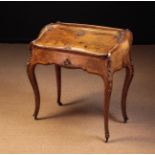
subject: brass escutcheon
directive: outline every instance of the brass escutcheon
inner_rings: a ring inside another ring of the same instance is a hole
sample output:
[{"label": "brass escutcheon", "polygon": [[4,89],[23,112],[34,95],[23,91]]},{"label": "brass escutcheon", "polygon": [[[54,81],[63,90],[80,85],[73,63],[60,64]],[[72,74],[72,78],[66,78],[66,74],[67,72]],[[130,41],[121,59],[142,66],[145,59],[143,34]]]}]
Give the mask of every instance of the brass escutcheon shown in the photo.
[{"label": "brass escutcheon", "polygon": [[71,64],[71,63],[69,59],[68,58],[62,63],[66,66],[72,65]]}]

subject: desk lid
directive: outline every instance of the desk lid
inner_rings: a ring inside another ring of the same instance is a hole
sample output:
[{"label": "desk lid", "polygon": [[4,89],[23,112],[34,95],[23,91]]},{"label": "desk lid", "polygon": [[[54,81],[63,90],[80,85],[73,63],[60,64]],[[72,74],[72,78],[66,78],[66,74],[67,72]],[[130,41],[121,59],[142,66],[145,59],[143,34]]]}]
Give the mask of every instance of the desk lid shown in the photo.
[{"label": "desk lid", "polygon": [[89,54],[100,56],[109,55],[107,54],[113,51],[114,51],[123,40],[125,35],[125,30],[121,29],[107,27],[90,25],[82,24],[65,23],[57,22],[58,23],[53,23],[48,25],[43,28],[39,35],[37,39],[32,42],[32,44],[39,47],[46,48],[64,50]]}]

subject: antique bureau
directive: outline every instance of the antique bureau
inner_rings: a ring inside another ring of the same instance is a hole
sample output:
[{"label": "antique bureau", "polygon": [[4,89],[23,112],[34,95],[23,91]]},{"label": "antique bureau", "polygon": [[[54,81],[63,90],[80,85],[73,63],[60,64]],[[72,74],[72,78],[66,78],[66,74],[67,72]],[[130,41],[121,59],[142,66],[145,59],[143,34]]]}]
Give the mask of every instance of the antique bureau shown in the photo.
[{"label": "antique bureau", "polygon": [[28,61],[27,67],[27,71],[35,96],[35,105],[34,118],[37,119],[38,114],[40,106],[40,96],[38,87],[35,75],[35,68],[37,64],[41,64],[45,65],[50,64],[55,64],[56,77],[57,81],[57,101],[59,105],[62,105],[61,100],[61,67],[71,68],[76,69],[76,68],[81,69],[90,73],[96,74],[100,76],[103,80],[104,84],[104,93],[103,112],[104,116],[105,138],[105,142],[108,142],[109,137],[108,120],[110,98],[112,90],[113,78],[114,73],[122,68],[126,68],[126,75],[123,88],[122,95],[121,105],[122,115],[125,123],[128,119],[126,112],[126,101],[128,89],[132,79],[133,75],[133,66],[131,63],[131,47],[133,38],[132,33],[128,30],[100,26],[81,24],[69,23],[65,23],[57,22],[45,26],[40,33],[37,39],[31,42],[30,49],[31,51],[31,55]]}]

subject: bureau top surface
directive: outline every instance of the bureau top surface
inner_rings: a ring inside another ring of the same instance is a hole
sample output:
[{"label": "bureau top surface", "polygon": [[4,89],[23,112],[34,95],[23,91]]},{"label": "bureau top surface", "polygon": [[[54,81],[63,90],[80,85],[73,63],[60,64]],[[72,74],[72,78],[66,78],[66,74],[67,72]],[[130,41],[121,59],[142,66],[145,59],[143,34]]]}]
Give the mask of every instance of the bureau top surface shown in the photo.
[{"label": "bureau top surface", "polygon": [[73,52],[77,52],[101,56],[107,55],[108,53],[114,51],[117,47],[122,41],[125,35],[125,30],[121,29],[107,27],[90,25],[83,24],[63,23],[59,23],[61,22],[57,23],[51,24],[45,26],[40,33],[37,39],[32,42],[33,45],[43,48],[47,48],[61,50],[65,50]]}]

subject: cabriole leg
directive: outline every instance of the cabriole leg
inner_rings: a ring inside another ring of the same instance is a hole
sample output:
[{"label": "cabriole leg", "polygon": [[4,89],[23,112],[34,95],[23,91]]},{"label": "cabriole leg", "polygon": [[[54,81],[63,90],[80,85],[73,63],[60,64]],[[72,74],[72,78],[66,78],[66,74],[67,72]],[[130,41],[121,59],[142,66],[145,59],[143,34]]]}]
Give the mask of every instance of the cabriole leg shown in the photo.
[{"label": "cabriole leg", "polygon": [[103,75],[104,87],[104,106],[103,110],[104,114],[104,121],[105,135],[106,140],[104,141],[107,143],[110,136],[109,131],[109,122],[108,124],[109,120],[109,108],[110,100],[112,89],[112,81],[110,77],[105,78]]},{"label": "cabriole leg", "polygon": [[40,95],[37,82],[36,80],[35,71],[36,64],[34,64],[28,63],[27,67],[27,71],[29,79],[33,89],[35,97],[35,108],[34,115],[33,113],[34,119],[38,120],[37,119],[38,113],[39,113],[40,105]]},{"label": "cabriole leg", "polygon": [[57,101],[58,105],[62,106],[60,105],[62,105],[61,100],[61,67],[59,65],[55,65],[56,78],[57,88]]},{"label": "cabriole leg", "polygon": [[125,67],[126,71],[126,75],[123,88],[122,95],[121,107],[122,111],[122,115],[125,123],[126,123],[128,119],[126,111],[126,102],[128,90],[132,80],[134,74],[134,70],[133,65],[129,65]]}]

